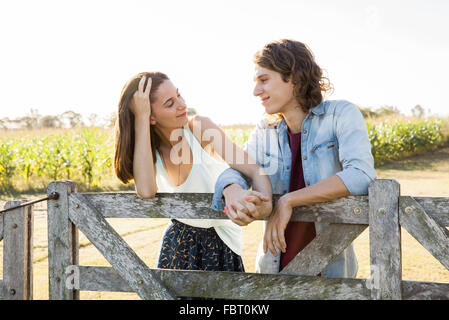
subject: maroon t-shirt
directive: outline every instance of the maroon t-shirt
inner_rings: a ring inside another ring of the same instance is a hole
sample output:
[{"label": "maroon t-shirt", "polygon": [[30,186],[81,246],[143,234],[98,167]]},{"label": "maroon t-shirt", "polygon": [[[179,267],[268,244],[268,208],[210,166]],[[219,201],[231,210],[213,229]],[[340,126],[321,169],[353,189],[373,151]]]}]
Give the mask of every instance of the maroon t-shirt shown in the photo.
[{"label": "maroon t-shirt", "polygon": [[[285,238],[287,246],[285,253],[281,253],[280,268],[281,270],[308,244],[314,239],[316,235],[315,226],[313,222],[293,222],[289,222],[285,231]],[[289,193],[305,187],[301,156],[301,132],[294,134],[287,130],[288,133],[290,146],[292,154],[292,158],[290,180]]]}]

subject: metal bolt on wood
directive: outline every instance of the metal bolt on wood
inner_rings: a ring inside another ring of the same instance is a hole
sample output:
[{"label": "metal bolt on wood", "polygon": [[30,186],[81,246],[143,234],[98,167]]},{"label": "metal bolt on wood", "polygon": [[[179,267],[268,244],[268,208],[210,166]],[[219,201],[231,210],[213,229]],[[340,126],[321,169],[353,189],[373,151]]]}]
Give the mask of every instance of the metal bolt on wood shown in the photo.
[{"label": "metal bolt on wood", "polygon": [[16,294],[16,290],[14,289],[10,289],[10,293],[11,295],[15,295]]},{"label": "metal bolt on wood", "polygon": [[13,229],[15,229],[19,226],[18,225],[14,223],[12,226]]},{"label": "metal bolt on wood", "polygon": [[405,209],[405,213],[408,214],[412,214],[413,212],[413,208],[411,207],[406,207]]},{"label": "metal bolt on wood", "polygon": [[377,212],[377,213],[381,215],[385,215],[386,213],[386,209],[384,208],[379,208]]},{"label": "metal bolt on wood", "polygon": [[356,209],[355,207],[353,211],[355,215],[356,213],[357,215],[361,213],[361,210],[358,206]]}]

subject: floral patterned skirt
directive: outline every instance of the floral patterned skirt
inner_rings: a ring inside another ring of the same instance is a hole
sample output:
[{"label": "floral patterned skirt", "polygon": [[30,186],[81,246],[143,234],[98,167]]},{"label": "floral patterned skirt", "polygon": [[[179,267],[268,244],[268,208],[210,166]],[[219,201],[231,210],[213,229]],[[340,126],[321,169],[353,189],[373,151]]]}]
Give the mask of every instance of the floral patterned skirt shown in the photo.
[{"label": "floral patterned skirt", "polygon": [[[225,271],[244,272],[243,262],[241,256],[232,251],[219,237],[214,228],[200,228],[187,225],[172,218],[172,225],[168,227],[163,237],[157,268],[174,269],[214,271]],[[193,297],[176,297],[180,300],[216,300],[216,299]]]},{"label": "floral patterned skirt", "polygon": [[187,225],[172,218],[172,224],[166,231],[163,237],[157,268],[174,269],[215,271],[223,271],[244,272],[243,262],[241,256],[232,251],[219,237],[214,228],[200,228]]}]

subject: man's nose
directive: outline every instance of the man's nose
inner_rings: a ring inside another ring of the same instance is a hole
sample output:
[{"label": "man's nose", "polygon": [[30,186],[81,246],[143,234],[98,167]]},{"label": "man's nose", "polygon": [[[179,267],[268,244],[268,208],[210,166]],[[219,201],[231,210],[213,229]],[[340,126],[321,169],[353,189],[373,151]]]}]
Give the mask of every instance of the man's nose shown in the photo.
[{"label": "man's nose", "polygon": [[261,89],[259,85],[256,85],[253,90],[253,95],[256,96],[260,95],[261,94],[263,90]]}]

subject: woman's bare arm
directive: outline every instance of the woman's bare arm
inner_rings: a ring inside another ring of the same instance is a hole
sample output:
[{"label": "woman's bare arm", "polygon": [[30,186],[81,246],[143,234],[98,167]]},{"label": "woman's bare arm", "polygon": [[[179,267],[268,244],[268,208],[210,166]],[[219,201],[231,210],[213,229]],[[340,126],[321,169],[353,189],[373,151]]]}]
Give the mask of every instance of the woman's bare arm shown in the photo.
[{"label": "woman's bare arm", "polygon": [[[263,170],[249,154],[233,143],[231,139],[225,134],[223,130],[214,123],[209,118],[197,116],[188,123],[196,138],[200,141],[203,148],[210,145],[211,152],[218,154],[230,167],[240,172],[248,178],[252,180],[253,189],[255,193],[245,191],[241,193],[245,199],[239,203],[235,203],[235,208],[247,213],[251,213],[253,218],[259,219],[268,216],[271,212],[272,208],[271,204],[272,194],[271,184],[267,176]],[[259,210],[255,210],[255,206],[250,200],[246,200],[247,196],[254,198],[258,205]],[[262,201],[266,205],[259,205],[264,195],[266,199]],[[244,219],[247,223],[251,222],[247,219]],[[256,196],[261,193],[263,196]]]}]

